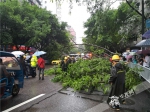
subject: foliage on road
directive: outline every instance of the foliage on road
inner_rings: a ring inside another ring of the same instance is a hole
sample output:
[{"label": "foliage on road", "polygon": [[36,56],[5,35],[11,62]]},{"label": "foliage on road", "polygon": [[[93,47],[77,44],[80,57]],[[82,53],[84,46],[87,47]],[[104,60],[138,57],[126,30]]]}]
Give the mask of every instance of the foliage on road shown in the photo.
[{"label": "foliage on road", "polygon": [[[109,87],[108,82],[110,75],[110,62],[107,60],[109,59],[99,58],[93,58],[95,59],[87,60],[80,60],[73,64],[70,64],[68,70],[68,72],[62,72],[59,66],[50,69],[45,72],[46,74],[53,75],[55,74],[55,76],[52,80],[52,81],[57,82],[61,82],[64,88],[70,87],[77,91],[81,91],[82,90],[90,92],[92,92],[94,88],[95,89],[102,90],[104,94],[105,93],[110,89],[110,85]],[[141,80],[138,73],[139,69],[134,69],[127,67],[124,63],[124,65],[126,69],[126,89],[128,90],[135,86],[141,82]]]}]

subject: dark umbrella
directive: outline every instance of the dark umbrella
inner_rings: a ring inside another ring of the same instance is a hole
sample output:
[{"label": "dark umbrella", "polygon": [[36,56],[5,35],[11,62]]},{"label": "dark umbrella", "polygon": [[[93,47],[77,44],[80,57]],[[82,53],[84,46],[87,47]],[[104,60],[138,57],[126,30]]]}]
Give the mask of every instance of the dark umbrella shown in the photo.
[{"label": "dark umbrella", "polygon": [[147,39],[143,40],[136,44],[136,46],[142,47],[146,47],[150,46],[150,39]]},{"label": "dark umbrella", "polygon": [[135,53],[139,54],[150,54],[150,50],[146,49],[147,50],[140,50]]},{"label": "dark umbrella", "polygon": [[143,38],[148,38],[146,39],[150,38],[150,30],[149,30],[143,34],[142,37]]}]

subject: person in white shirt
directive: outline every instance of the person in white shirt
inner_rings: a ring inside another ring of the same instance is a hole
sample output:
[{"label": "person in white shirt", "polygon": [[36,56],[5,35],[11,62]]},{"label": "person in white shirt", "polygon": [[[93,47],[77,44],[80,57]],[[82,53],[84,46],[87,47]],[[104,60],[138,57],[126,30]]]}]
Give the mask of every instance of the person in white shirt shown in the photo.
[{"label": "person in white shirt", "polygon": [[145,58],[143,58],[143,67],[148,67],[149,69],[150,65],[150,58],[147,53],[145,56]]}]

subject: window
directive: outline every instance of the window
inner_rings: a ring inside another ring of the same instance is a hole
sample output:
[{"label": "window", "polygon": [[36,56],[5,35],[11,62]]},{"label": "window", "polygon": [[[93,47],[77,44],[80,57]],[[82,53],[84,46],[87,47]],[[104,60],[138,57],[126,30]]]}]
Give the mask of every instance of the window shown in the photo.
[{"label": "window", "polygon": [[20,70],[20,67],[19,63],[15,57],[0,57],[3,61],[3,63],[6,67],[6,69],[13,70]]}]

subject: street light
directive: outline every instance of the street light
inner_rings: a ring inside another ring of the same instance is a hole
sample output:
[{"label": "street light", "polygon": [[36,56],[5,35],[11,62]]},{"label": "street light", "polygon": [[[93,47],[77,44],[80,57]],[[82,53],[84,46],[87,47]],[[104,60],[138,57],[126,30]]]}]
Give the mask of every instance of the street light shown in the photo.
[{"label": "street light", "polygon": [[[142,0],[142,36],[144,33],[144,24],[145,26],[144,21],[145,21],[144,18],[144,0]],[[142,39],[143,41],[143,38]]]}]

